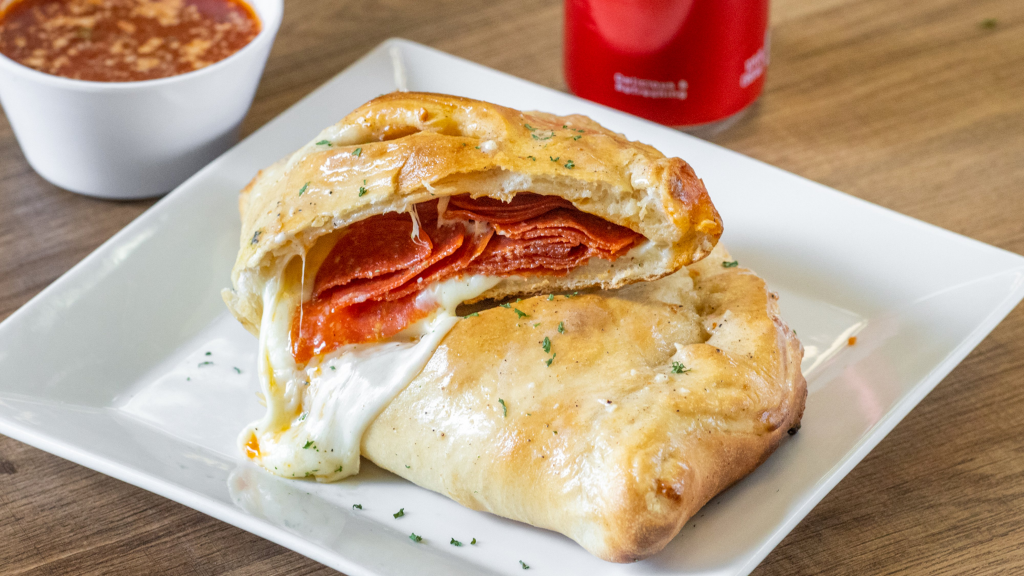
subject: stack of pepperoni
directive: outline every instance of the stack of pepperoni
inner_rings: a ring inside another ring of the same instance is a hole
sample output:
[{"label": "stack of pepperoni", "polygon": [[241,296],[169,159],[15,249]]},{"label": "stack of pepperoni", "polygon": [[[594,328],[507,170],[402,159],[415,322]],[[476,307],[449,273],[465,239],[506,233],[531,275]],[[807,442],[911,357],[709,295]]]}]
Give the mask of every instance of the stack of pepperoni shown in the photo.
[{"label": "stack of pepperoni", "polygon": [[532,274],[563,275],[594,257],[615,260],[643,238],[637,233],[576,209],[570,202],[558,197],[519,193],[508,203],[485,197],[474,199],[466,195],[451,197],[443,214],[439,214],[437,200],[417,205],[417,223],[410,214],[392,213],[374,216],[351,225],[324,262],[316,276],[311,300],[304,304],[292,327],[292,352],[299,363],[348,343],[368,342],[390,337],[433,311],[417,306],[416,297],[430,284],[466,274],[501,276]]}]

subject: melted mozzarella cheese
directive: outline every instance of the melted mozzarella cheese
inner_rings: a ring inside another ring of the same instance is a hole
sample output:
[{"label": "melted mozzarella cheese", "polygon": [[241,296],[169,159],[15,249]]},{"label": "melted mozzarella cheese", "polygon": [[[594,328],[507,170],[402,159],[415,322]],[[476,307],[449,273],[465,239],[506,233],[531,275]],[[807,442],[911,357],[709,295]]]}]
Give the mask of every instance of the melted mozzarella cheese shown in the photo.
[{"label": "melted mozzarella cheese", "polygon": [[324,356],[315,358],[305,367],[297,366],[288,348],[291,323],[305,288],[301,283],[283,275],[267,284],[263,294],[264,306],[260,335],[259,372],[268,410],[263,419],[250,425],[240,436],[243,451],[273,473],[288,477],[312,477],[322,481],[334,481],[358,472],[361,440],[363,433],[377,416],[421,371],[447,333],[460,318],[454,312],[458,305],[483,293],[499,282],[500,277],[470,276],[433,284],[421,293],[416,302],[418,307],[437,310],[390,340],[378,343],[346,345]]}]

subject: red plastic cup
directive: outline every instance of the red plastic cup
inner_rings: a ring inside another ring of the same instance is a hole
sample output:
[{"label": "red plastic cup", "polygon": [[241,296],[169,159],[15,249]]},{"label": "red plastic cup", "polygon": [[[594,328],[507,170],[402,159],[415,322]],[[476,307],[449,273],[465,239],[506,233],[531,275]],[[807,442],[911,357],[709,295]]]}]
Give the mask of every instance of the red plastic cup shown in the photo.
[{"label": "red plastic cup", "polygon": [[565,0],[565,71],[570,90],[577,95],[666,125],[686,129],[723,127],[735,119],[759,97],[763,87],[768,60],[768,0]]}]

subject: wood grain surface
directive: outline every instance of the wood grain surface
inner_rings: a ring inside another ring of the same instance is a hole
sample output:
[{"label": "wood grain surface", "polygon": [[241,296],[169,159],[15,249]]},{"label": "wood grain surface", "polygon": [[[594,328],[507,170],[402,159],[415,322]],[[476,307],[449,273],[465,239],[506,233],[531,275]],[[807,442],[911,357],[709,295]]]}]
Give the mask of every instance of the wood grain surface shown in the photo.
[{"label": "wood grain surface", "polygon": [[[713,140],[727,147],[897,211],[1017,253],[1024,253],[1024,2],[1014,0],[774,0],[770,74],[763,97],[742,122]],[[757,576],[807,574],[1024,574],[1024,310],[1018,308],[919,405],[756,569]],[[334,572],[292,552],[185,507],[0,436],[0,574],[329,574]],[[252,132],[387,37],[405,37],[545,85],[565,90],[561,60],[562,4],[554,0],[288,0],[285,19],[243,132]],[[114,203],[77,196],[46,184],[25,162],[6,120],[0,119],[0,318],[4,318],[151,205],[151,201]]]}]

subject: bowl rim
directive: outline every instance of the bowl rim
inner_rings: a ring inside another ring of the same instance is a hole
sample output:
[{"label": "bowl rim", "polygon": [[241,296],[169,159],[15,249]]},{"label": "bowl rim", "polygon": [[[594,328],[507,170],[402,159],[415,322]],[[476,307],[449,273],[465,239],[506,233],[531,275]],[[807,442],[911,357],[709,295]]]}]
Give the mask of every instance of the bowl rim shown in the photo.
[{"label": "bowl rim", "polygon": [[[108,82],[74,79],[43,72],[24,65],[0,53],[0,69],[19,75],[30,81],[45,84],[50,87],[87,92],[107,92],[125,91],[159,87],[168,84],[185,81],[207,75],[214,74],[231,63],[258,49],[257,45],[262,45],[274,39],[283,19],[284,0],[234,0],[247,3],[260,19],[261,30],[250,42],[227,57],[203,68],[171,76],[145,80],[118,82]],[[267,10],[261,10],[261,3]]]}]

